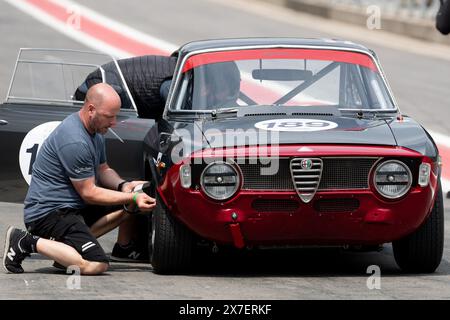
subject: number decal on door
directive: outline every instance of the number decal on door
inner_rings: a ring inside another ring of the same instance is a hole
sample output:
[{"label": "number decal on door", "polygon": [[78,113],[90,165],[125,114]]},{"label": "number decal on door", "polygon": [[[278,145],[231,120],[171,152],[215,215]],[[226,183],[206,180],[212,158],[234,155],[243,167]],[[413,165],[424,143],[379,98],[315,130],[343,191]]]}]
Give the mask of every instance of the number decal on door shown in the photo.
[{"label": "number decal on door", "polygon": [[53,131],[60,123],[60,121],[53,121],[51,122],[44,123],[36,127],[29,131],[22,142],[19,153],[19,163],[22,174],[26,182],[30,184],[32,173],[32,169],[36,159],[38,153],[40,148],[45,140]]},{"label": "number decal on door", "polygon": [[28,173],[30,176],[32,173],[32,168],[36,158],[37,153],[39,146],[38,144],[34,144],[33,147],[26,150],[27,153],[31,153],[31,157],[29,166]]}]

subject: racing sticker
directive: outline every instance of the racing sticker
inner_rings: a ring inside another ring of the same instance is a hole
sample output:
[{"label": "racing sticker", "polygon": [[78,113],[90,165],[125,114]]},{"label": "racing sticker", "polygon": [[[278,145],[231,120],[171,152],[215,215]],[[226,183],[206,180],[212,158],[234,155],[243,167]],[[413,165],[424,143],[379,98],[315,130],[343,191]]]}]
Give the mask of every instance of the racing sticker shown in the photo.
[{"label": "racing sticker", "polygon": [[255,124],[255,127],[259,129],[273,131],[278,131],[301,132],[307,132],[329,130],[338,127],[338,124],[334,122],[318,119],[294,119],[291,118],[287,119],[275,119],[262,121]]},{"label": "racing sticker", "polygon": [[45,140],[50,134],[62,121],[53,121],[51,122],[44,123],[36,127],[29,131],[22,142],[19,153],[19,162],[21,171],[24,178],[28,184],[30,184],[31,178],[32,168],[38,152],[41,146]]}]

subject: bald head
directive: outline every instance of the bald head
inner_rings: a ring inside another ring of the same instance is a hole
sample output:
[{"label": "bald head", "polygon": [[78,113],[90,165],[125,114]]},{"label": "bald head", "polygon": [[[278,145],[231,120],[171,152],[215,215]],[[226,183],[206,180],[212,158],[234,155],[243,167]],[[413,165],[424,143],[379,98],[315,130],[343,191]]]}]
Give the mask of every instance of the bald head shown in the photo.
[{"label": "bald head", "polygon": [[121,99],[115,90],[109,85],[105,83],[100,83],[91,87],[87,92],[84,104],[79,113],[82,121],[87,129],[91,134],[96,133],[105,134],[108,130],[108,128],[115,125],[116,121],[116,115],[119,113],[121,105]]},{"label": "bald head", "polygon": [[120,97],[117,93],[109,84],[103,83],[98,83],[91,87],[87,92],[85,100],[84,107],[88,106],[90,104],[94,105],[96,108],[101,109],[105,108],[120,109],[121,101]]}]

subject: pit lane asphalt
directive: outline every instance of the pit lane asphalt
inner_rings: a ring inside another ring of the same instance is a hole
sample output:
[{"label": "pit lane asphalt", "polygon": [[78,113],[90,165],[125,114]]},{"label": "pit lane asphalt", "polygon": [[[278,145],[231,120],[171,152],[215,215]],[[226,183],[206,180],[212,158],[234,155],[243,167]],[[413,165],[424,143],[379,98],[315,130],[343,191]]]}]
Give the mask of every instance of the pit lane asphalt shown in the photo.
[{"label": "pit lane asphalt", "polygon": [[[205,267],[198,274],[187,276],[159,276],[152,273],[150,265],[114,263],[107,275],[98,277],[82,277],[80,290],[71,290],[66,287],[67,275],[51,267],[51,262],[37,255],[23,263],[27,274],[13,275],[0,272],[0,299],[242,299],[424,299],[437,298],[450,299],[449,200],[445,202],[446,212],[446,238],[444,258],[436,273],[431,275],[405,275],[398,270],[393,259],[391,248],[387,244],[382,253],[340,253],[333,251],[311,250],[253,253],[234,262],[224,263],[223,258],[213,258],[205,262]],[[330,35],[312,28],[300,28],[291,23],[284,23],[209,1],[154,1],[147,3],[135,0],[124,1],[114,0],[91,1],[83,0],[80,3],[142,31],[178,45],[193,39],[244,36],[283,36],[330,37]],[[448,113],[450,80],[450,64],[448,60],[426,57],[409,52],[407,48],[400,50],[359,41],[374,49],[378,54],[401,109],[421,122],[429,129],[449,135],[450,129]],[[4,2],[0,2],[0,29],[2,36],[2,49],[0,53],[0,98],[5,96],[19,47],[42,47],[88,49],[83,45],[73,41],[32,19]],[[3,246],[6,227],[11,224],[22,226],[22,204],[0,203],[0,245]],[[381,290],[369,290],[366,285],[368,276],[366,272],[368,265],[379,265],[381,269]],[[111,249],[116,235],[111,234],[99,239],[108,253]]]},{"label": "pit lane asphalt", "polygon": [[[81,277],[79,289],[71,289],[67,285],[70,276],[52,267],[52,261],[35,254],[23,263],[25,274],[6,274],[0,271],[0,299],[189,299],[248,300],[259,299],[430,299],[450,299],[450,228],[449,209],[446,213],[446,230],[444,259],[435,273],[426,275],[402,274],[395,263],[390,245],[385,245],[383,251],[378,253],[356,253],[327,249],[302,249],[253,251],[240,255],[220,254],[216,256],[206,255],[201,268],[191,275],[164,276],[154,274],[149,264],[111,263],[110,270],[104,276]],[[22,225],[22,204],[4,204],[0,205],[1,218],[0,233],[3,247],[3,239],[8,225]],[[380,289],[369,290],[367,286],[368,275],[367,268],[372,265],[379,265],[381,273]],[[115,232],[99,239],[107,254],[111,252],[115,239]],[[450,208],[450,200],[445,201],[446,208]],[[0,254],[4,255],[1,247]]]}]

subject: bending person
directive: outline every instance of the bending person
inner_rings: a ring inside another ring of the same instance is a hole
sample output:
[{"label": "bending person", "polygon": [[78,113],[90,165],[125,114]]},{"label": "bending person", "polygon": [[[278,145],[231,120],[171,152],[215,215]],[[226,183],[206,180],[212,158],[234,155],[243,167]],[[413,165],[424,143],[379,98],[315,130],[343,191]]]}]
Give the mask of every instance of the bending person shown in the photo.
[{"label": "bending person", "polygon": [[24,204],[24,222],[29,232],[13,227],[8,228],[6,238],[3,261],[4,268],[11,273],[20,273],[24,271],[20,263],[32,253],[39,253],[54,260],[64,267],[73,266],[79,267],[81,274],[99,274],[108,270],[109,260],[96,238],[110,231],[126,221],[130,214],[117,207],[124,204],[137,206],[140,211],[152,211],[156,200],[144,193],[131,193],[132,188],[144,181],[125,182],[107,163],[106,159],[104,134],[116,123],[116,118],[121,106],[120,98],[114,89],[107,84],[101,83],[91,87],[87,93],[84,104],[80,111],[69,116],[51,133],[42,146],[34,163],[31,183]]}]

